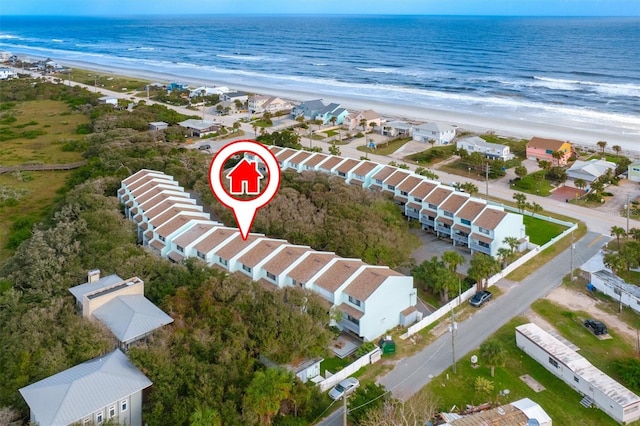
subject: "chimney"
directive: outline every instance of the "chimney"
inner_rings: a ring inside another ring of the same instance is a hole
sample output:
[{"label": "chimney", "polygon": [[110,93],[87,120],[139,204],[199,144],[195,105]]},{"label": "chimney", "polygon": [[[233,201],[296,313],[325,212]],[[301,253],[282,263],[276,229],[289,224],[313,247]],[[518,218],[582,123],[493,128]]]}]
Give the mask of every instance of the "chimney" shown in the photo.
[{"label": "chimney", "polygon": [[101,272],[99,269],[93,269],[95,270],[90,270],[88,273],[88,278],[87,282],[89,283],[93,283],[97,282],[100,278]]}]

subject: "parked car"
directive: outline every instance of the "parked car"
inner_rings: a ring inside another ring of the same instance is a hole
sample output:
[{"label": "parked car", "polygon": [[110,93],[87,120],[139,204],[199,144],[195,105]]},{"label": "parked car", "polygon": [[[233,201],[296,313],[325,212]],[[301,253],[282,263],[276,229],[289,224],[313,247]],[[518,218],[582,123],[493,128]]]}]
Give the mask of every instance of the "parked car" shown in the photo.
[{"label": "parked car", "polygon": [[338,400],[344,396],[344,395],[348,395],[355,391],[355,390],[359,385],[359,380],[353,377],[349,377],[342,381],[337,385],[329,392],[329,396],[334,400]]},{"label": "parked car", "polygon": [[588,319],[584,321],[584,326],[591,330],[595,335],[603,335],[608,333],[608,331],[606,325],[600,321],[592,319]]},{"label": "parked car", "polygon": [[484,291],[477,292],[469,301],[471,305],[475,307],[479,307],[483,304],[491,299],[492,295],[492,293],[486,290],[482,290]]},{"label": "parked car", "polygon": [[211,149],[211,145],[209,144],[203,144],[205,145],[201,145],[197,148],[200,150],[206,150]]}]

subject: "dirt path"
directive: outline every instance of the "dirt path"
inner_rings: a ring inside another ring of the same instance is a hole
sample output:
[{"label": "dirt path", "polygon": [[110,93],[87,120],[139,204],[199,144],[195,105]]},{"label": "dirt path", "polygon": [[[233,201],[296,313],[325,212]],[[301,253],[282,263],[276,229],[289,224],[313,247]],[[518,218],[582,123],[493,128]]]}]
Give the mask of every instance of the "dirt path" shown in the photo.
[{"label": "dirt path", "polygon": [[[622,321],[615,315],[601,310],[598,306],[601,302],[583,293],[562,287],[558,287],[551,292],[547,297],[548,300],[575,311],[582,311],[586,312],[594,318],[604,322],[608,328],[616,330],[622,336],[635,346],[637,337],[636,330],[632,328]],[[548,330],[555,327],[531,309],[524,314],[533,322]]]}]

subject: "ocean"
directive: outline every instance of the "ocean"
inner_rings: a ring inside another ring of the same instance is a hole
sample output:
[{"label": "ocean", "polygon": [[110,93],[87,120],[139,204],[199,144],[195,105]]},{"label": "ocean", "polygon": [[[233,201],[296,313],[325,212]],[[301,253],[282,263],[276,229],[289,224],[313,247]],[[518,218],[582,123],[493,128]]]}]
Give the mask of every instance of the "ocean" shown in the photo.
[{"label": "ocean", "polygon": [[219,81],[220,85],[260,87],[312,93],[330,102],[332,95],[346,97],[520,120],[530,118],[539,122],[565,120],[614,127],[627,134],[640,134],[640,18],[568,18],[388,16],[159,16],[115,18],[55,17],[0,17],[0,50],[42,58],[50,57],[59,62],[76,61],[127,69],[180,75],[188,83],[190,78]]}]

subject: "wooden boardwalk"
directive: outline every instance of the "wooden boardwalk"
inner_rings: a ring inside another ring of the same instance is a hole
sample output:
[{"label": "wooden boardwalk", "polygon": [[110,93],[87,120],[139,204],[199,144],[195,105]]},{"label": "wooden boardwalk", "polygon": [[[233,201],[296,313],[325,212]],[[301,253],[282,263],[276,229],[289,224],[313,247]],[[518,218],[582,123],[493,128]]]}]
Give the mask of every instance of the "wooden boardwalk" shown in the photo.
[{"label": "wooden boardwalk", "polygon": [[69,170],[78,168],[87,164],[87,160],[83,160],[78,162],[63,164],[25,164],[17,166],[0,166],[0,174],[6,173],[18,170],[21,171],[30,171],[61,170]]}]

